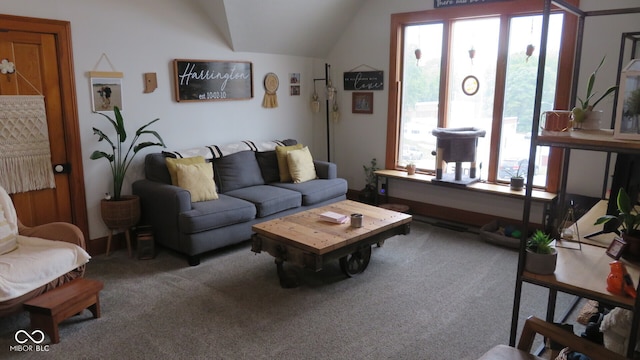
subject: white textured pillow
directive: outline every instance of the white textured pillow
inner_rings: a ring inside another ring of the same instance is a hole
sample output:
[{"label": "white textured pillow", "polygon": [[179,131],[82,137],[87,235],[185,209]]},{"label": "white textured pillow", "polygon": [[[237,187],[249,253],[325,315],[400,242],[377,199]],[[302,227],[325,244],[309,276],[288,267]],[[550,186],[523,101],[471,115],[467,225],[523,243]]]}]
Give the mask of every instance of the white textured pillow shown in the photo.
[{"label": "white textured pillow", "polygon": [[17,248],[17,235],[12,229],[9,223],[5,217],[3,209],[0,206],[0,255],[2,255],[12,251]]},{"label": "white textured pillow", "polygon": [[198,163],[188,165],[180,164],[176,164],[178,186],[187,190],[191,193],[191,201],[195,202],[218,199],[218,195],[216,190],[216,186],[213,177],[213,168],[211,163]]},{"label": "white textured pillow", "polygon": [[317,178],[317,176],[314,163],[308,147],[301,148],[303,149],[287,151],[287,161],[291,177],[294,183],[300,183],[315,179]]}]

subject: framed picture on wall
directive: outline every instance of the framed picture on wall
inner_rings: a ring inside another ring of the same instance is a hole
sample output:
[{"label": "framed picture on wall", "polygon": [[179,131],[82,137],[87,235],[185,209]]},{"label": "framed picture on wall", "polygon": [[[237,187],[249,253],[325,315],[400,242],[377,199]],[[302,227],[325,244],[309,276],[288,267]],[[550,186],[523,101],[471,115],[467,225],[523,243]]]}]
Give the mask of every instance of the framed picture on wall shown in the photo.
[{"label": "framed picture on wall", "polygon": [[113,111],[114,106],[118,106],[119,109],[123,110],[122,97],[122,78],[98,77],[91,77],[91,88],[92,92],[91,96],[92,102],[92,111],[96,112],[107,111]]},{"label": "framed picture on wall", "polygon": [[359,114],[373,114],[373,92],[352,92],[352,113]]}]

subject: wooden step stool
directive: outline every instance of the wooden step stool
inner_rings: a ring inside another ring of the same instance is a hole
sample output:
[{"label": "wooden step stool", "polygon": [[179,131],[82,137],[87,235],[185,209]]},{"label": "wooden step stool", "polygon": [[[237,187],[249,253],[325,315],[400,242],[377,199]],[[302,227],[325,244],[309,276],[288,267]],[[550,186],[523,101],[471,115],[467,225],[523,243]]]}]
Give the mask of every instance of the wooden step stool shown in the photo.
[{"label": "wooden step stool", "polygon": [[31,329],[40,329],[49,335],[53,344],[60,342],[58,324],[68,318],[81,312],[85,309],[89,309],[92,313],[94,318],[100,318],[99,290],[103,289],[103,283],[96,280],[81,278],[77,278],[68,283],[54,289],[46,292],[39,296],[24,303],[24,309],[30,312]]}]

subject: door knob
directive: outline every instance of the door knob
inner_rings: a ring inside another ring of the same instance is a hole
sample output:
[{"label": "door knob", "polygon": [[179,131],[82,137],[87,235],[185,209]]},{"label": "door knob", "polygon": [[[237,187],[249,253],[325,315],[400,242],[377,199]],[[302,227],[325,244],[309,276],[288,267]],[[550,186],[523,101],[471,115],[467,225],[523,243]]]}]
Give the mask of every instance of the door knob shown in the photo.
[{"label": "door knob", "polygon": [[58,174],[66,173],[70,173],[71,169],[71,168],[70,164],[66,163],[64,164],[54,164],[53,168],[55,173],[60,173]]}]

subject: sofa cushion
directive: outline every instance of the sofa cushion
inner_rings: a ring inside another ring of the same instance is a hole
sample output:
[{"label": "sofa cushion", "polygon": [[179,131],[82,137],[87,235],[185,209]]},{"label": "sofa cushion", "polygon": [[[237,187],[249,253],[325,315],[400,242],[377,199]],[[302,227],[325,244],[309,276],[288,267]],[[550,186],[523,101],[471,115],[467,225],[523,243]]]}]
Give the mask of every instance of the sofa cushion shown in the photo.
[{"label": "sofa cushion", "polygon": [[287,156],[288,151],[300,149],[304,146],[301,144],[295,144],[297,145],[285,146],[277,146],[276,151],[278,163],[280,182],[291,182],[292,180],[289,169],[288,165]]},{"label": "sofa cushion", "polygon": [[313,159],[308,147],[303,147],[302,149],[289,151],[287,154],[287,160],[293,183],[302,183],[317,178]]},{"label": "sofa cushion", "polygon": [[176,168],[177,164],[181,164],[188,165],[193,164],[204,163],[205,161],[204,157],[200,156],[194,156],[196,157],[184,158],[172,158],[168,157],[164,159],[168,170],[171,177],[171,181],[172,185],[178,186],[177,174],[177,170]]},{"label": "sofa cushion", "polygon": [[237,189],[251,186],[264,184],[259,165],[254,152],[250,150],[246,150],[229,155],[220,158],[214,159],[214,170],[216,182],[220,189],[221,194]]},{"label": "sofa cushion", "polygon": [[144,163],[145,178],[148,180],[165,184],[172,184],[172,180],[169,173],[166,162],[165,157],[162,153],[150,153],[145,156],[145,165]]},{"label": "sofa cushion", "polygon": [[265,183],[279,182],[280,178],[277,157],[275,149],[274,151],[258,152],[255,153],[261,172],[263,178]]},{"label": "sofa cushion", "polygon": [[302,197],[300,192],[285,189],[269,185],[260,185],[233,190],[225,194],[245,200],[254,204],[257,210],[257,217],[261,218],[286,210],[301,206],[302,201]]},{"label": "sofa cushion", "polygon": [[204,163],[188,164],[176,164],[176,167],[178,186],[189,191],[191,195],[191,202],[197,202],[218,199],[218,195],[216,190],[216,186],[213,177],[213,172],[212,163]]},{"label": "sofa cushion", "polygon": [[271,184],[274,186],[296,191],[301,193],[303,206],[313,205],[321,202],[345,195],[347,191],[347,180],[340,178],[335,178],[333,179],[316,179],[301,183],[277,183]]},{"label": "sofa cushion", "polygon": [[178,220],[181,233],[190,234],[220,228],[226,226],[249,221],[254,219],[256,215],[256,210],[253,204],[244,200],[223,194],[219,194],[219,199],[212,201],[206,201],[193,203],[191,210],[180,213]]}]

